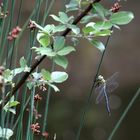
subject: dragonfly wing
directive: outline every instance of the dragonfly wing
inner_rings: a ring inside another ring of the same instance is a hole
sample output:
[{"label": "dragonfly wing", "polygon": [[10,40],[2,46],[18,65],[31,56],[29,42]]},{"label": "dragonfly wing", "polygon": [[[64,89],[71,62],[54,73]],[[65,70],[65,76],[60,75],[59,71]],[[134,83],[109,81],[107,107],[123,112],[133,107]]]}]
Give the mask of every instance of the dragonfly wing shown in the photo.
[{"label": "dragonfly wing", "polygon": [[95,103],[98,104],[104,97],[104,85],[102,85],[100,86],[95,89],[95,93],[98,94],[96,98],[96,99]]},{"label": "dragonfly wing", "polygon": [[119,74],[117,71],[116,73],[114,73],[111,77],[106,80],[106,91],[109,93],[113,92],[119,85],[117,81],[116,83],[116,80]]},{"label": "dragonfly wing", "polygon": [[106,88],[107,93],[111,93],[112,92],[117,88],[118,88],[119,84],[116,82],[113,83],[108,85],[107,83]]},{"label": "dragonfly wing", "polygon": [[117,73],[116,71],[112,76],[107,79],[106,82],[108,85],[114,82],[115,82],[119,75],[118,71]]}]

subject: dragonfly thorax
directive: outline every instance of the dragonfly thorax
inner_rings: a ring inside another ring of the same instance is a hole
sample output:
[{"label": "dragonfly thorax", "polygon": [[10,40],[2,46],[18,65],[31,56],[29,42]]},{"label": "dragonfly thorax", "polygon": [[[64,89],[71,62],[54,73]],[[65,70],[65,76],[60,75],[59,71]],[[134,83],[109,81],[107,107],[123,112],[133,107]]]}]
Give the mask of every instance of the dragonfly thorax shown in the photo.
[{"label": "dragonfly thorax", "polygon": [[102,75],[99,75],[96,80],[96,86],[98,86],[105,83],[106,81],[103,77]]}]

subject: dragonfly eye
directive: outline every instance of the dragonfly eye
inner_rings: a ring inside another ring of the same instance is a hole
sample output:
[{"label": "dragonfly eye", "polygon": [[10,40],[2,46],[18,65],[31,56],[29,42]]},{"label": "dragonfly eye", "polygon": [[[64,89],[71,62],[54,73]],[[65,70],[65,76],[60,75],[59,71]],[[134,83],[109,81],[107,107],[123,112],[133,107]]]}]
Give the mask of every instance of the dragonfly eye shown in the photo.
[{"label": "dragonfly eye", "polygon": [[101,81],[104,79],[102,75],[99,75],[97,79]]}]

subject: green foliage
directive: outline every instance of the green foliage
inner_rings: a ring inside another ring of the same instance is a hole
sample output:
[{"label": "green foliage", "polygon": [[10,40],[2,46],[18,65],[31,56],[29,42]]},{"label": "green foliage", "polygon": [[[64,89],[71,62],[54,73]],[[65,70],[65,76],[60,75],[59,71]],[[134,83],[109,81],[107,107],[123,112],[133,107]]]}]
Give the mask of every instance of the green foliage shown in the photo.
[{"label": "green foliage", "polygon": [[[124,25],[129,23],[134,17],[133,13],[125,11],[114,13],[107,9],[97,1],[93,3],[91,11],[84,13],[85,17],[79,17],[74,21],[74,15],[78,15],[84,10],[82,9],[86,7],[92,2],[89,0],[70,0],[68,4],[65,5],[67,11],[60,12],[56,15],[52,14],[50,16],[55,22],[55,24],[50,24],[44,25],[45,21],[50,9],[48,9],[48,1],[46,1],[46,9],[43,13],[44,15],[42,23],[39,17],[40,13],[41,5],[43,1],[36,1],[35,9],[31,15],[28,20],[32,19],[36,21],[29,21],[31,22],[29,26],[31,32],[30,33],[29,44],[26,51],[28,53],[23,57],[18,60],[17,59],[19,48],[14,46],[18,46],[18,41],[27,26],[28,22],[24,25],[22,29],[22,33],[18,36],[17,31],[12,34],[11,29],[15,22],[12,22],[14,11],[14,7],[15,1],[11,1],[10,6],[8,1],[4,1],[4,11],[0,6],[0,32],[1,36],[0,40],[2,50],[0,54],[0,58],[1,63],[7,68],[0,70],[0,89],[3,97],[0,100],[0,105],[2,105],[1,116],[0,138],[9,139],[13,134],[13,130],[17,127],[16,139],[21,140],[23,136],[22,132],[23,126],[22,122],[25,110],[28,104],[29,106],[29,118],[27,128],[27,140],[32,139],[35,132],[31,133],[31,124],[37,121],[35,114],[38,115],[38,105],[40,98],[35,100],[36,90],[37,89],[45,91],[47,90],[48,92],[46,99],[46,103],[44,119],[44,128],[42,132],[45,132],[47,127],[45,119],[47,119],[50,95],[51,95],[51,89],[58,93],[60,90],[57,86],[57,84],[61,84],[67,80],[69,76],[65,71],[59,71],[54,69],[54,65],[58,65],[65,69],[68,67],[68,62],[67,55],[77,50],[71,45],[67,44],[67,36],[76,47],[80,39],[85,39],[90,42],[92,46],[96,47],[101,53],[101,58],[104,53],[106,47],[99,39],[102,37],[110,36],[112,33],[112,27],[120,28],[120,25]],[[52,61],[53,65],[51,70],[46,69],[38,66],[45,56]],[[23,102],[19,103],[17,97],[14,92],[21,86],[25,81],[26,83],[22,90],[22,101]],[[8,127],[13,129],[12,130],[4,127],[10,125],[7,123],[13,124],[14,120],[10,120],[11,114],[19,115],[19,118],[18,118],[14,128]],[[6,17],[5,12],[10,7],[11,9],[9,17],[5,20]],[[31,66],[33,58],[32,49],[35,53],[36,62]],[[16,114],[16,108],[20,103],[20,113]],[[7,36],[13,36],[12,40],[8,40]],[[82,18],[79,25],[76,25],[80,18]],[[18,18],[22,17],[20,14],[20,10],[19,8]],[[27,87],[28,87],[30,94],[27,94]],[[23,79],[22,77],[20,81],[20,76],[23,74]],[[10,99],[10,100],[5,103],[6,99]],[[77,12],[76,14],[73,14],[72,11]],[[18,20],[16,24],[20,23]],[[50,2],[52,4],[54,0]],[[12,97],[8,96],[12,94]],[[21,8],[23,6],[18,6]],[[8,20],[8,24],[6,23]],[[32,50],[28,50],[31,48]],[[3,55],[7,54],[7,56]]]},{"label": "green foliage", "polygon": [[11,97],[11,98],[4,107],[3,106],[4,111],[8,112],[8,111],[14,114],[16,114],[16,112],[15,108],[12,107],[16,107],[19,103],[20,104],[19,102],[14,100],[14,96]]},{"label": "green foliage", "polygon": [[133,13],[132,12],[120,11],[122,12],[113,13],[110,18],[110,22],[114,24],[120,25],[124,25],[130,23],[128,22],[132,22],[131,21],[134,17]]},{"label": "green foliage", "polygon": [[95,40],[91,41],[91,44],[101,51],[102,53],[105,49],[105,47],[103,43],[99,41]]},{"label": "green foliage", "polygon": [[56,64],[64,68],[65,69],[66,69],[68,65],[68,61],[66,57],[64,56],[55,56],[57,57],[53,57],[55,58],[53,59]]},{"label": "green foliage", "polygon": [[54,72],[52,72],[51,75],[51,80],[56,83],[61,83],[65,81],[66,79],[67,81],[68,75],[66,72],[62,72],[56,71]]},{"label": "green foliage", "polygon": [[68,74],[64,72],[59,71],[55,71],[51,73],[48,71],[44,69],[43,70],[42,68],[41,73],[39,73],[35,72],[31,74],[30,78],[27,82],[27,85],[29,89],[32,89],[34,87],[45,87],[43,88],[44,90],[47,85],[51,86],[54,90],[56,92],[57,92],[60,90],[57,88],[58,87],[53,84],[56,83],[61,83],[67,80],[68,76]]},{"label": "green foliage", "polygon": [[0,126],[0,138],[6,139],[9,140],[12,135],[13,135],[13,131],[11,129],[7,128],[1,128]]},{"label": "green foliage", "polygon": [[44,80],[49,80],[47,81],[51,80],[51,73],[50,72],[45,70],[46,69],[42,69],[41,72],[42,76]]},{"label": "green foliage", "polygon": [[79,9],[78,5],[79,7],[78,2],[78,0],[70,0],[69,4],[66,4],[66,12],[74,11]]},{"label": "green foliage", "polygon": [[41,32],[40,31],[37,35],[37,39],[38,41],[43,47],[47,47],[50,43],[50,38],[49,34]]},{"label": "green foliage", "polygon": [[58,65],[64,67],[62,68],[66,68],[68,64],[68,61],[66,57],[64,57],[73,51],[75,51],[75,49],[71,46],[65,46],[65,38],[61,36],[56,36],[54,39],[53,49],[51,46],[46,48],[42,47],[36,48],[38,47],[34,47],[31,49],[36,49],[34,50],[38,53],[36,54],[43,56],[41,55],[46,55],[51,58],[53,58],[54,62]]},{"label": "green foliage", "polygon": [[106,20],[106,17],[111,14],[111,12],[103,7],[100,3],[97,3],[93,4],[93,13],[97,14],[97,16],[103,20]]},{"label": "green foliage", "polygon": [[80,29],[75,25],[72,24],[74,18],[75,17],[71,16],[69,18],[67,14],[63,12],[59,12],[59,16],[54,15],[50,15],[55,21],[59,22],[59,25],[54,28],[54,32],[58,32],[66,30],[68,28],[72,30],[74,32],[72,33],[79,34],[80,33]]}]

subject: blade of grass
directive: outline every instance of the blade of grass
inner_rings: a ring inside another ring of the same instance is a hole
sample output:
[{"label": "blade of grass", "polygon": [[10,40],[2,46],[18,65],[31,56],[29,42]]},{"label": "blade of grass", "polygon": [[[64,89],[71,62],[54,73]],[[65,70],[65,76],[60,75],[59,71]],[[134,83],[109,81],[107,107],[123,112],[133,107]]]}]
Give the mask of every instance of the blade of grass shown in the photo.
[{"label": "blade of grass", "polygon": [[16,134],[16,140],[22,140],[23,134],[23,120],[24,110],[24,106],[26,101],[26,97],[27,89],[25,85],[22,91],[24,92],[22,92],[22,96],[21,105],[20,103],[21,108],[19,114],[19,121]]},{"label": "blade of grass", "polygon": [[26,139],[27,140],[33,140],[33,133],[32,133],[30,128],[33,121],[33,117],[34,103],[34,99],[35,91],[35,87],[34,87],[31,92],[30,105],[29,113],[29,117],[27,126]]},{"label": "blade of grass", "polygon": [[[45,105],[46,103],[45,108],[45,110],[43,122],[42,133],[46,131],[45,130],[47,126],[47,122],[48,114],[49,104],[51,93],[51,88],[49,85],[47,96],[46,101]],[[54,60],[52,63],[52,67],[51,71],[55,70],[54,69],[54,65],[55,67]],[[41,139],[43,140],[43,138]]]},{"label": "blade of grass", "polygon": [[[14,40],[13,44],[12,44],[11,50],[12,50],[12,53],[11,52],[10,65],[9,68],[11,68],[11,65],[12,65],[12,60],[15,60],[16,61],[17,57],[15,57],[15,59],[13,59],[14,51],[17,51],[18,48],[15,48],[15,43],[16,41]],[[18,10],[18,17],[17,18],[16,26],[18,26],[20,20],[20,17],[21,17],[22,4],[23,4],[23,0],[20,0],[19,10]],[[14,48],[15,48],[15,49]],[[15,66],[15,65],[14,66]]]},{"label": "blade of grass", "polygon": [[126,116],[128,112],[138,97],[140,93],[140,88],[139,88],[131,100],[126,108],[122,114],[120,118],[113,129],[108,138],[108,140],[112,140],[112,139],[119,127]]},{"label": "blade of grass", "polygon": [[[2,51],[4,47],[2,44],[3,44],[3,38],[5,38],[5,33],[8,32],[5,30],[5,25],[7,20],[8,21],[9,19],[8,17],[3,19],[3,21],[1,26],[1,32],[0,33],[1,33],[1,35],[0,34],[1,38],[0,38],[0,48],[1,48],[1,51],[0,51],[0,57],[1,59],[0,59],[0,64],[2,64],[3,61],[2,60],[3,57],[2,56],[3,55],[3,51]],[[8,2],[9,2],[9,0],[6,0],[3,2],[3,6],[4,6],[4,12],[6,12],[8,8]],[[7,19],[8,18],[8,19]]]},{"label": "blade of grass", "polygon": [[[85,122],[85,120],[86,114],[89,108],[90,104],[92,100],[92,97],[94,90],[96,82],[96,80],[99,74],[102,62],[103,62],[103,59],[105,55],[105,53],[107,49],[109,41],[111,36],[108,36],[105,46],[105,48],[102,54],[98,65],[97,68],[96,74],[94,78],[93,77],[93,82],[91,87],[87,101],[85,105],[85,107],[81,118],[80,123],[76,136],[76,140],[79,140],[80,138],[81,131]],[[113,30],[113,29],[114,28],[110,29]]]},{"label": "blade of grass", "polygon": [[[1,46],[2,46],[2,52],[6,43],[6,48],[7,54],[9,53],[9,49],[11,44],[10,44],[8,40],[7,42],[7,35],[10,30],[11,30],[13,24],[13,20],[15,5],[15,1],[12,1],[10,12],[9,22],[8,23],[8,27],[6,27],[6,32],[5,30],[4,38],[3,38]],[[5,58],[6,60],[6,68],[8,65],[8,55],[6,55],[6,59],[4,56],[4,53],[2,57]],[[12,45],[11,49],[13,47]]]}]

